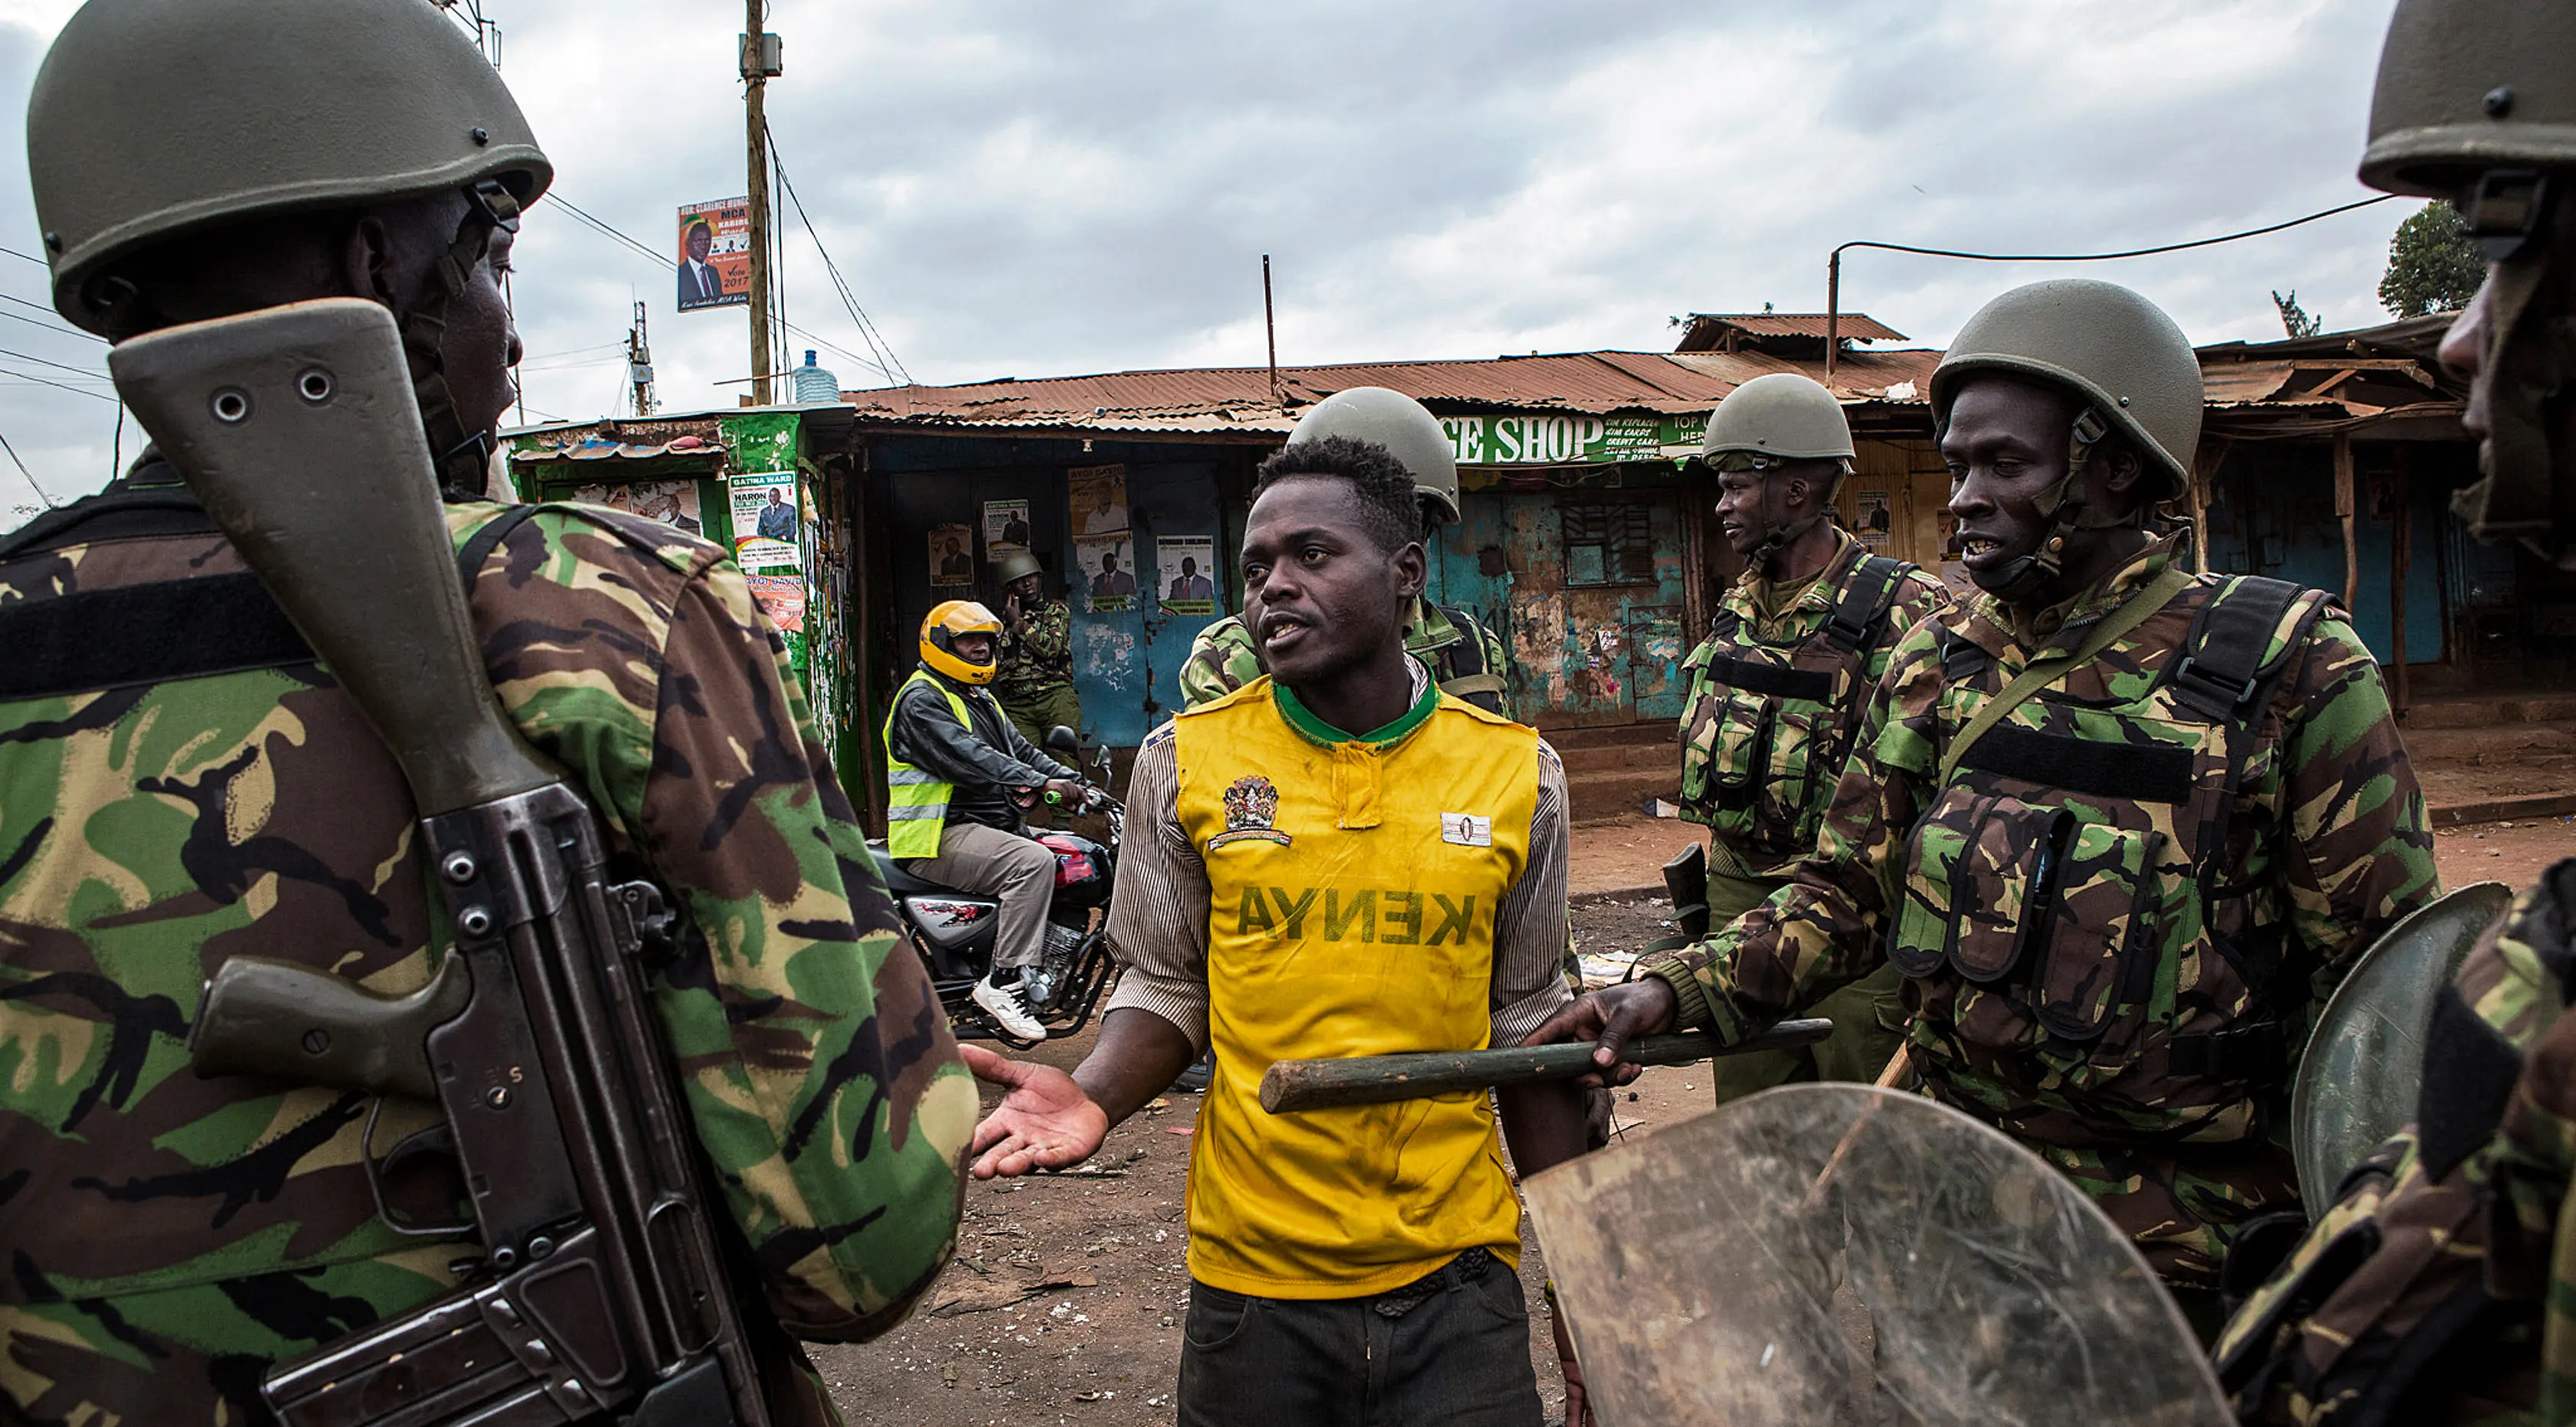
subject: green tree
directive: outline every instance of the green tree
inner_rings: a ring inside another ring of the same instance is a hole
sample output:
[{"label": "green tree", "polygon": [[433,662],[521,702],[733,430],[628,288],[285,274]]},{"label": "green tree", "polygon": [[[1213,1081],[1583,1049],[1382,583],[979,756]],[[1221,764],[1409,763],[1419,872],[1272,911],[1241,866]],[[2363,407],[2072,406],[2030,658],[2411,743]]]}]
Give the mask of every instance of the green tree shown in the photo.
[{"label": "green tree", "polygon": [[2402,222],[2391,239],[2388,266],[2377,291],[2385,308],[2399,319],[2463,310],[2485,277],[2485,259],[2467,234],[2465,222],[2449,200],[2434,200]]},{"label": "green tree", "polygon": [[2286,333],[2290,338],[2302,338],[2316,335],[2322,329],[2322,314],[2309,314],[2298,302],[2294,290],[2286,296],[2277,290],[2271,292]]}]

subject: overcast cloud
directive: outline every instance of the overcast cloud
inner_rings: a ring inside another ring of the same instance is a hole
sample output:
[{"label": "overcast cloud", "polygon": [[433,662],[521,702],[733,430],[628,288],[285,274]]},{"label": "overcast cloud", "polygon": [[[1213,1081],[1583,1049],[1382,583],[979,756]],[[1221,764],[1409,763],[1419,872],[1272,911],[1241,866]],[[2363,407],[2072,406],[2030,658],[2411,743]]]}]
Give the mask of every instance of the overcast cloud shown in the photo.
[{"label": "overcast cloud", "polygon": [[[840,268],[910,374],[924,382],[1262,361],[1259,255],[1274,255],[1281,361],[1298,363],[1671,346],[1670,316],[1693,311],[1822,310],[1826,251],[1856,238],[1993,251],[2089,251],[2155,244],[2259,225],[2368,195],[2353,177],[2388,0],[1818,0],[1792,5],[1670,0],[1438,0],[1252,4],[910,0],[771,0],[787,71],[767,92],[780,155]],[[559,168],[557,192],[659,251],[672,247],[675,206],[744,191],[743,122],[733,56],[739,9],[677,0],[483,0],[503,28],[502,68]],[[624,396],[621,344],[636,300],[645,301],[665,409],[731,405],[750,366],[742,310],[676,315],[668,272],[540,204],[520,241],[516,290],[530,418],[610,415]],[[2170,309],[2196,342],[2279,336],[2269,289],[2292,290],[2333,329],[2384,321],[2374,290],[2403,199],[2261,240],[2086,269],[2136,286]],[[46,326],[33,308],[0,300],[0,370],[0,430],[57,502],[104,483],[117,421],[97,343]],[[1860,252],[1846,260],[1843,304],[1935,345],[1995,291],[2055,270]],[[21,115],[32,71],[71,3],[0,0],[0,110]],[[848,350],[867,351],[800,227],[788,239],[789,320]],[[0,148],[0,248],[39,252],[19,144]],[[45,304],[44,271],[0,253],[0,295]],[[0,459],[0,528],[38,498]],[[873,371],[826,349],[845,387],[881,384]]]}]

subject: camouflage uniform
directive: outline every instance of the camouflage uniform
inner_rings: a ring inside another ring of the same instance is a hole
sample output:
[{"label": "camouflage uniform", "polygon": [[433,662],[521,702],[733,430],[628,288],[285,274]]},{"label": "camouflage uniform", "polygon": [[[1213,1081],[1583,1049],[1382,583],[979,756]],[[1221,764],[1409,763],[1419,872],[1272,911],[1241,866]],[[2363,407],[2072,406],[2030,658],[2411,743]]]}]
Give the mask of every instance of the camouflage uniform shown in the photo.
[{"label": "camouflage uniform", "polygon": [[[1723,597],[1710,634],[1684,661],[1687,700],[1680,728],[1683,747],[1680,817],[1711,828],[1707,903],[1712,926],[1720,926],[1769,899],[1813,845],[1868,692],[1885,672],[1897,640],[1922,617],[1951,603],[1948,588],[1913,566],[1893,571],[1890,585],[1863,568],[1869,549],[1848,532],[1838,531],[1833,553],[1814,577],[1783,589],[1750,568]],[[1711,1065],[1712,1087],[1720,1103],[1794,1079],[1874,1080],[1896,1050],[1905,1019],[1895,970],[1888,966],[1824,998],[1813,1013],[1835,1020],[1835,1034],[1816,1047],[1722,1058]],[[1853,590],[1879,618],[1836,639],[1830,628],[1843,600]]]},{"label": "camouflage uniform", "polygon": [[2553,866],[2481,939],[2431,1016],[2419,1119],[2345,1177],[2340,1198],[2315,1224],[2286,1265],[2240,1310],[2217,1349],[2221,1374],[2246,1422],[2305,1424],[2365,1420],[2497,1423],[2562,1422],[2576,1414],[2576,1258],[2562,1227],[2576,1144],[2576,1017],[2564,1014],[2576,994],[2576,858]]},{"label": "camouflage uniform", "polygon": [[[1405,631],[1406,650],[1422,662],[1446,691],[1507,717],[1512,717],[1508,688],[1508,660],[1500,640],[1469,612],[1417,599]],[[1195,640],[1178,677],[1186,707],[1194,707],[1223,696],[1266,672],[1255,644],[1240,615],[1230,615],[1205,627]],[[1471,673],[1461,668],[1457,649],[1472,637],[1482,653],[1482,669]]]},{"label": "camouflage uniform", "polygon": [[[129,479],[0,545],[0,639],[14,652],[0,676],[0,1246],[0,1413],[46,1421],[205,1424],[270,1421],[256,1393],[265,1367],[451,1290],[471,1242],[399,1237],[378,1220],[360,1161],[364,1097],[295,1083],[192,1075],[186,1039],[203,978],[236,953],[288,958],[397,994],[426,984],[443,940],[404,782],[388,753],[166,468],[150,457]],[[683,914],[676,958],[652,983],[747,1300],[774,1414],[785,1424],[836,1420],[820,1383],[786,1337],[859,1340],[895,1324],[950,1254],[977,1100],[921,964],[895,941],[893,917],[782,652],[725,552],[661,525],[597,507],[542,506],[483,565],[470,605],[496,691],[517,726],[599,809],[623,875],[653,874]],[[435,1119],[431,1106],[391,1101],[377,1151]],[[459,545],[505,508],[477,502],[448,507]]]},{"label": "camouflage uniform", "polygon": [[1071,652],[1071,609],[1068,601],[1050,599],[1026,614],[1024,630],[1015,636],[1006,623],[999,642],[998,668],[990,688],[1006,714],[1033,746],[1043,747],[1046,733],[1057,724],[1081,731],[1081,706],[1073,684]]},{"label": "camouflage uniform", "polygon": [[1934,1097],[1997,1125],[2074,1178],[2127,1231],[2168,1284],[2207,1287],[2236,1225],[2297,1198],[2288,1152],[2273,1140],[2287,1079],[2317,1005],[2381,931],[2438,894],[2424,809],[2370,653],[2310,594],[2288,604],[2260,639],[2266,672],[2248,702],[2215,719],[2188,711],[2204,685],[2177,667],[2199,614],[2246,581],[2192,580],[2161,610],[2013,710],[1944,787],[1937,774],[1952,737],[2033,660],[2062,652],[2169,567],[2178,537],[2168,536],[2059,610],[2018,615],[1988,595],[1925,620],[1897,644],[1813,853],[1772,900],[1708,941],[1646,967],[1674,985],[1684,1025],[1710,1026],[1732,1040],[1892,961],[1908,976],[1911,1063]]}]

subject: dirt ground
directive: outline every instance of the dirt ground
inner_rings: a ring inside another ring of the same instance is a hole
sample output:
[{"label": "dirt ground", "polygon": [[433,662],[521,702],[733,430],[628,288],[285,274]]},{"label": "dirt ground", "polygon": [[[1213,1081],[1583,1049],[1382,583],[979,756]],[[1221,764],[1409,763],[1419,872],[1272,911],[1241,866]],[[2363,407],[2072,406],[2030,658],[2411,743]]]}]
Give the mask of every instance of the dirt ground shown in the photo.
[{"label": "dirt ground", "polygon": [[[909,1322],[875,1345],[816,1348],[815,1358],[849,1420],[945,1427],[992,1423],[1169,1424],[1187,1288],[1182,1192],[1198,1097],[1176,1093],[1112,1133],[1101,1155],[1079,1172],[970,1186],[957,1259]],[[2449,830],[2437,834],[2436,857],[2447,885],[2492,879],[2524,886],[2556,858],[2576,853],[2576,817]],[[1650,1070],[1615,1103],[1621,1134],[1672,1123],[1704,1111],[1708,1095],[1704,1065]],[[1576,930],[1587,946],[1634,947],[1667,934],[1661,903],[1644,897],[1596,897],[1576,907]],[[1594,889],[1642,863],[1650,870],[1670,853],[1669,822],[1616,831],[1598,847]],[[1532,1354],[1551,1419],[1561,1410],[1562,1386],[1537,1290],[1545,1272],[1536,1245],[1525,1238],[1522,1271],[1532,1308]],[[1038,1058],[1070,1069],[1089,1049],[1092,1035],[1044,1046]]]}]

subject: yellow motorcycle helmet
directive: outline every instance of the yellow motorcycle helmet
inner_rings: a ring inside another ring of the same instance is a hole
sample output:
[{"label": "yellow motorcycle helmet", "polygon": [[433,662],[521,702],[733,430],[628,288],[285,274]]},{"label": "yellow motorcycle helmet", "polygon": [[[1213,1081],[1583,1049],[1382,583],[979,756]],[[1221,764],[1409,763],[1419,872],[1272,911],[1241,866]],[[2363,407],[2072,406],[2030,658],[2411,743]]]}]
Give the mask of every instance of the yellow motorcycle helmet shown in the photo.
[{"label": "yellow motorcycle helmet", "polygon": [[934,607],[926,617],[919,634],[919,651],[922,662],[935,671],[965,684],[989,685],[997,671],[998,649],[993,663],[974,664],[966,662],[952,649],[955,637],[978,632],[998,637],[1002,626],[996,616],[980,602],[950,599]]}]

